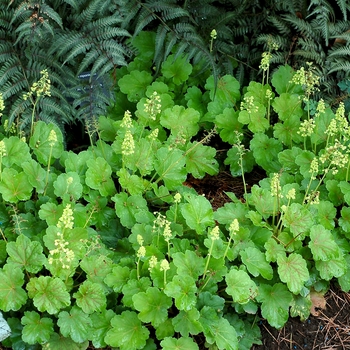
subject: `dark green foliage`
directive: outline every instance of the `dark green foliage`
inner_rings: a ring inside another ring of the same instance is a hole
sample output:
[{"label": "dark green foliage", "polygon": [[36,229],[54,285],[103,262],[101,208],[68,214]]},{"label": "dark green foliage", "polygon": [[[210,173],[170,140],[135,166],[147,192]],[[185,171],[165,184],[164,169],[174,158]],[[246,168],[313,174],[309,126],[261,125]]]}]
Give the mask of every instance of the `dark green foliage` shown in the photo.
[{"label": "dark green foliage", "polygon": [[[21,130],[25,130],[31,119],[32,108],[29,101],[23,101],[23,94],[29,91],[32,84],[40,79],[40,72],[44,69],[48,69],[51,82],[51,96],[40,99],[38,107],[35,111],[35,119],[54,122],[62,127],[64,123],[72,122],[78,119],[89,122],[105,112],[111,101],[111,87],[106,88],[111,72],[121,65],[126,65],[125,57],[129,54],[122,42],[129,36],[128,32],[119,26],[124,18],[116,1],[91,0],[77,1],[68,0],[36,1],[13,1],[6,10],[0,11],[0,90],[5,100],[6,107],[5,114],[11,123],[15,121]],[[91,78],[97,71],[104,89],[102,89],[91,80],[87,82],[88,88],[81,89],[82,82],[77,76],[84,71],[92,71]]]}]

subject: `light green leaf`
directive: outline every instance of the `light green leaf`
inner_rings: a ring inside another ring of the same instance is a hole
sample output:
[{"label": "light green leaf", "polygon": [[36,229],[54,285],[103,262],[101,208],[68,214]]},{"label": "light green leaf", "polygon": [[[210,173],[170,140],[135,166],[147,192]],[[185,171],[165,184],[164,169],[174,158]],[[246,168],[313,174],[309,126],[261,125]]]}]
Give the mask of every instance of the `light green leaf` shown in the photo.
[{"label": "light green leaf", "polygon": [[26,142],[23,142],[20,138],[15,136],[11,136],[11,137],[2,139],[4,140],[6,151],[6,155],[2,157],[2,162],[5,167],[10,167],[15,164],[21,166],[23,162],[31,161],[32,158],[30,154],[30,150]]},{"label": "light green leaf", "polygon": [[275,238],[271,238],[265,243],[264,247],[266,250],[265,254],[266,258],[267,261],[272,262],[276,262],[278,257],[281,255],[285,256],[285,249],[282,244],[278,243]]},{"label": "light green leaf", "polygon": [[99,190],[101,196],[107,196],[115,194],[115,188],[114,183],[111,177],[112,171],[110,166],[105,159],[101,157],[97,157],[96,159],[89,159],[87,162],[88,168],[86,172],[86,177],[85,181],[87,185],[93,189]]},{"label": "light green leaf", "polygon": [[11,310],[16,311],[20,309],[27,301],[27,293],[22,288],[24,281],[24,274],[20,268],[11,264],[5,264],[3,268],[0,271],[0,310],[7,312]]},{"label": "light green leaf", "polygon": [[146,327],[142,325],[135,312],[129,311],[125,311],[118,315],[114,316],[111,320],[112,329],[109,330],[105,338],[105,342],[109,345],[115,347],[120,347],[120,350],[128,350],[145,349],[146,341],[149,337],[149,332]]},{"label": "light green leaf", "polygon": [[86,279],[79,287],[78,291],[72,295],[76,300],[77,305],[87,314],[90,314],[96,311],[101,311],[105,308],[106,304],[106,297],[103,288],[98,283],[94,283]]},{"label": "light green leaf", "polygon": [[75,342],[69,337],[67,338],[62,336],[62,334],[54,333],[53,333],[49,341],[49,342],[46,343],[42,345],[42,349],[53,350],[60,350],[64,349],[75,350],[85,350],[89,347],[89,342],[87,341],[80,343],[79,344]]},{"label": "light green leaf", "polygon": [[204,333],[206,340],[209,344],[215,344],[219,350],[238,350],[238,340],[237,333],[234,327],[230,325],[227,319],[218,316],[216,312],[212,307],[204,306],[201,311],[201,316],[200,321],[203,327]]},{"label": "light green leaf", "polygon": [[268,280],[272,279],[273,275],[273,270],[270,264],[266,261],[265,254],[257,248],[253,247],[249,247],[240,253],[242,261],[246,266],[248,270],[252,275],[256,277],[260,275]]},{"label": "light green leaf", "polygon": [[256,133],[250,142],[250,146],[256,161],[256,163],[269,173],[279,172],[282,167],[278,160],[278,155],[282,150],[282,146],[281,142],[275,139],[270,138],[266,135],[262,133]]},{"label": "light green leaf", "polygon": [[[243,175],[242,174],[242,168],[243,167],[244,174],[250,173],[255,165],[256,165],[255,160],[251,151],[246,151],[242,156],[238,147],[233,146],[232,148],[228,150],[227,154],[227,158],[224,160],[224,164],[230,166],[231,175],[235,177]],[[241,166],[241,161],[242,163],[242,167]]]},{"label": "light green leaf", "polygon": [[302,102],[298,95],[294,94],[287,93],[283,93],[279,96],[274,98],[272,105],[280,120],[284,121],[288,121],[288,119],[292,118],[300,119],[304,112],[301,106]]},{"label": "light green leaf", "polygon": [[203,257],[197,255],[194,251],[190,250],[186,250],[185,253],[181,252],[173,253],[172,256],[174,265],[177,267],[177,273],[182,276],[186,275],[194,279],[197,280],[199,276],[203,274],[204,272],[205,263]]},{"label": "light green leaf", "polygon": [[320,274],[321,278],[327,281],[331,281],[330,280],[335,277],[338,278],[343,276],[346,272],[348,268],[347,262],[344,257],[341,257],[337,258],[332,258],[326,261],[322,260],[319,260],[315,262],[316,269],[320,272]]},{"label": "light green leaf", "polygon": [[181,337],[177,339],[172,337],[167,337],[162,340],[160,344],[161,344],[163,350],[199,350],[199,348],[192,338],[188,337]]},{"label": "light green leaf", "polygon": [[333,230],[332,229],[334,228],[335,224],[335,220],[337,212],[336,208],[334,207],[333,203],[332,203],[328,201],[320,201],[316,207],[315,205],[315,207],[317,211],[317,218],[316,216],[317,221],[327,229]]},{"label": "light green leaf", "polygon": [[127,169],[123,168],[117,172],[119,182],[123,189],[127,190],[131,195],[141,195],[145,189],[145,184],[144,180],[140,177],[136,175],[131,175]]},{"label": "light green leaf", "polygon": [[255,207],[258,212],[262,215],[262,217],[266,219],[272,215],[275,211],[274,199],[270,191],[264,188],[262,188],[257,185],[253,185],[251,188],[251,194],[249,198],[249,203]]},{"label": "light green leaf", "polygon": [[295,238],[296,236],[300,241],[304,238],[306,234],[314,224],[314,219],[312,215],[308,209],[304,206],[299,203],[293,203],[286,208],[283,218],[283,222],[284,226],[288,228]]},{"label": "light green leaf", "polygon": [[104,348],[108,347],[104,339],[108,331],[112,328],[110,321],[116,314],[110,309],[107,310],[103,310],[100,314],[96,312],[91,315],[90,316],[93,327],[93,333],[91,336],[92,342],[95,348]]},{"label": "light green leaf", "polygon": [[294,74],[295,72],[293,68],[288,65],[283,65],[279,67],[279,68],[273,75],[271,80],[272,84],[275,88],[278,94],[286,93],[286,92],[298,94],[303,94],[303,91],[301,85],[298,85],[292,82],[291,82]]},{"label": "light green leaf", "polygon": [[242,124],[238,120],[239,111],[236,111],[232,108],[225,108],[222,114],[217,115],[215,118],[215,125],[219,128],[220,132],[220,136],[223,141],[231,144],[232,145],[237,142],[237,136],[236,132],[240,132],[242,128]]},{"label": "light green leaf", "polygon": [[82,197],[83,187],[80,181],[79,175],[75,172],[66,172],[68,173],[63,173],[58,176],[56,180],[53,184],[54,188],[54,192],[56,196],[61,198],[67,201],[73,200],[77,201]]},{"label": "light green leaf", "polygon": [[45,317],[40,318],[40,316],[37,312],[33,311],[25,311],[24,315],[21,319],[21,322],[24,326],[22,332],[22,337],[23,341],[29,344],[33,345],[37,343],[42,344],[48,342],[50,338],[54,331],[53,326],[53,319]]},{"label": "light green leaf", "polygon": [[187,176],[185,165],[185,158],[182,151],[178,149],[170,149],[167,147],[161,147],[156,153],[156,157],[154,167],[159,176],[157,182],[163,180],[166,187],[170,190],[175,190],[179,186],[186,180]]},{"label": "light green leaf", "polygon": [[160,124],[164,127],[170,130],[172,134],[176,136],[179,135],[187,140],[196,135],[199,129],[199,125],[198,122],[200,118],[200,114],[195,110],[191,108],[186,108],[182,106],[176,105],[173,107],[168,109],[163,112],[160,118]]},{"label": "light green leaf", "polygon": [[219,103],[222,107],[223,112],[224,108],[233,106],[240,98],[240,85],[237,79],[231,75],[226,75],[222,77],[218,80],[217,85],[212,74],[206,81],[205,89],[210,90],[210,98],[211,100]]},{"label": "light green leaf", "polygon": [[214,175],[218,173],[219,169],[219,164],[215,158],[216,152],[215,148],[203,145],[200,143],[188,143],[186,151],[186,166],[187,172],[192,174],[196,178],[200,179],[204,177],[206,173],[210,175]]},{"label": "light green leaf", "polygon": [[172,319],[172,323],[176,332],[180,333],[183,337],[185,337],[189,335],[196,335],[202,332],[202,327],[200,322],[199,321],[200,314],[198,310],[194,308],[187,311],[180,311],[177,316],[176,316]]},{"label": "light green leaf", "polygon": [[298,147],[293,147],[290,149],[286,149],[279,153],[278,155],[278,159],[281,164],[282,164],[283,168],[284,169],[292,173],[296,173],[299,169],[299,167],[296,163],[295,160],[298,155],[302,153],[302,149]]},{"label": "light green leaf", "polygon": [[262,316],[267,319],[270,325],[276,328],[282,328],[287,321],[289,316],[289,308],[293,300],[293,296],[288,290],[286,286],[280,283],[276,283],[275,285],[271,286],[272,285],[261,284],[259,287],[259,293],[257,299],[262,302],[261,308]]},{"label": "light green leaf", "polygon": [[345,257],[345,261],[347,268],[344,274],[339,277],[338,278],[338,282],[342,290],[348,292],[350,291],[350,267],[349,269],[350,263],[350,255],[346,255]]},{"label": "light green leaf", "polygon": [[[30,139],[29,144],[31,148],[36,156],[39,162],[45,166],[47,166],[49,162],[52,164],[55,160],[60,158],[64,150],[63,145],[64,145],[62,133],[58,126],[52,123],[47,124],[43,121],[39,121],[35,123],[33,136]],[[54,131],[58,140],[51,146],[51,142],[49,140],[50,131]]]},{"label": "light green leaf", "polygon": [[303,151],[299,153],[295,159],[295,163],[300,166],[300,173],[306,178],[311,178],[310,167],[312,161],[315,157],[315,155],[313,152],[305,150],[303,150]]},{"label": "light green leaf", "polygon": [[104,280],[104,282],[116,292],[121,292],[121,291],[123,287],[129,279],[130,273],[130,269],[128,268],[130,267],[117,265],[118,266],[113,267],[113,268],[112,272],[108,274]]},{"label": "light green leaf", "polygon": [[182,275],[180,276],[176,275],[171,282],[167,283],[166,288],[165,286],[164,292],[167,296],[175,298],[175,304],[178,310],[182,310],[187,311],[195,307],[197,299],[196,292],[197,294],[197,288],[194,279],[187,275]]},{"label": "light green leaf", "polygon": [[255,101],[254,106],[252,111],[243,110],[239,112],[239,115],[238,120],[240,123],[248,125],[248,128],[251,132],[256,133],[262,133],[270,127],[269,122],[267,118],[266,117],[266,107],[263,105]]},{"label": "light green leaf", "polygon": [[22,163],[22,167],[25,173],[30,184],[34,187],[35,187],[37,192],[39,193],[43,193],[45,188],[45,183],[46,171],[42,168],[40,164],[33,159],[29,160],[29,161]]},{"label": "light green leaf", "polygon": [[69,312],[65,311],[61,311],[58,316],[57,324],[60,328],[60,331],[64,337],[71,337],[75,342],[80,343],[91,339],[91,328],[92,324],[91,320],[87,314],[77,307],[73,306]]},{"label": "light green leaf", "polygon": [[28,296],[33,299],[34,304],[37,309],[42,312],[46,311],[50,314],[55,314],[61,309],[66,307],[70,305],[70,295],[67,290],[66,286],[62,280],[58,278],[54,278],[49,276],[41,276],[39,277],[32,277],[27,285]]},{"label": "light green leaf", "polygon": [[129,279],[127,283],[122,286],[122,292],[124,296],[122,299],[123,304],[127,307],[133,308],[133,304],[132,297],[136,294],[140,293],[141,292],[146,292],[147,288],[151,286],[151,282],[149,278],[147,277],[143,277],[139,279]]},{"label": "light green leaf", "polygon": [[127,94],[128,100],[131,102],[138,102],[141,98],[145,97],[146,90],[153,80],[152,76],[149,72],[143,71],[133,70],[128,74],[119,79],[118,82],[120,89],[124,94]]},{"label": "light green leaf", "polygon": [[117,194],[111,198],[115,203],[115,210],[117,215],[120,219],[122,225],[126,227],[131,229],[136,223],[147,223],[153,220],[154,216],[149,212],[146,200],[140,195],[127,196],[129,194],[122,192]]},{"label": "light green leaf", "polygon": [[42,268],[46,260],[46,258],[43,253],[43,249],[42,245],[38,242],[32,241],[27,237],[22,234],[17,237],[16,242],[8,242],[6,249],[9,257],[7,262],[26,270],[31,273],[38,273]]},{"label": "light green leaf", "polygon": [[185,56],[181,56],[169,55],[166,60],[162,64],[161,70],[164,77],[168,79],[172,79],[172,80],[175,85],[179,85],[185,82],[188,78],[192,71],[192,66],[188,60]]},{"label": "light green leaf", "polygon": [[341,252],[339,247],[333,238],[331,231],[327,230],[321,225],[315,225],[311,227],[310,234],[310,239],[309,246],[313,255],[314,260],[318,260],[327,261],[333,259],[337,259],[341,256]]},{"label": "light green leaf", "polygon": [[149,287],[146,292],[142,292],[135,294],[132,298],[135,309],[139,311],[138,318],[142,321],[146,323],[151,322],[154,327],[157,327],[168,319],[168,310],[172,305],[172,299],[168,297],[162,292],[157,288],[153,287]]},{"label": "light green leaf", "polygon": [[277,258],[278,269],[278,273],[282,282],[286,283],[290,291],[295,294],[299,294],[303,287],[305,282],[309,279],[309,275],[308,268],[306,262],[301,255],[296,253],[292,253],[287,257],[281,254]]},{"label": "light green leaf", "polygon": [[247,304],[250,300],[254,299],[257,293],[257,287],[255,283],[249,276],[246,272],[242,270],[238,270],[232,267],[228,273],[225,278],[227,283],[226,292],[232,297],[234,302],[241,304]]},{"label": "light green leaf", "polygon": [[0,185],[0,193],[5,201],[13,203],[17,203],[19,201],[26,200],[30,199],[32,193],[33,187],[28,180],[27,175],[23,172],[18,173],[15,169],[11,168],[6,168],[2,170]]},{"label": "light green leaf", "polygon": [[274,137],[278,139],[281,143],[290,147],[294,144],[298,144],[302,142],[303,141],[303,137],[298,133],[300,125],[300,120],[298,116],[294,115],[293,115],[288,118],[282,123],[275,123],[274,126]]},{"label": "light green leaf", "polygon": [[187,203],[181,205],[181,212],[185,219],[188,226],[192,229],[196,230],[197,234],[204,234],[207,228],[215,225],[214,218],[213,209],[211,204],[206,198],[202,196],[189,194],[186,198]]},{"label": "light green leaf", "polygon": [[56,226],[60,217],[62,216],[63,211],[63,207],[62,205],[58,206],[57,204],[49,202],[42,204],[38,213],[41,220],[45,220],[48,226]]},{"label": "light green leaf", "polygon": [[306,297],[299,295],[295,295],[291,305],[290,312],[290,316],[293,317],[300,317],[300,320],[303,321],[307,320],[307,319],[310,315],[310,311],[312,307],[312,303],[309,295]]}]

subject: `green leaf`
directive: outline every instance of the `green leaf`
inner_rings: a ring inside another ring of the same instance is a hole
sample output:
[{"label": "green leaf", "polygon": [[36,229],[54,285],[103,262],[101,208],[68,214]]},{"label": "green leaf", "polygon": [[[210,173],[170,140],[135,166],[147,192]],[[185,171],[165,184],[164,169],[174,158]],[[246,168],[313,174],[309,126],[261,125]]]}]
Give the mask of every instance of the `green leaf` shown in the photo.
[{"label": "green leaf", "polygon": [[43,253],[43,249],[42,245],[38,242],[32,241],[27,237],[22,234],[17,237],[16,242],[9,242],[6,249],[9,257],[7,262],[26,270],[31,273],[38,273],[42,268],[46,260],[46,258]]},{"label": "green leaf", "polygon": [[293,317],[299,317],[302,322],[306,320],[307,320],[310,315],[310,311],[312,307],[312,303],[309,295],[306,297],[299,295],[295,296],[294,297],[293,302],[292,302],[290,310],[290,316]]},{"label": "green leaf", "polygon": [[162,64],[161,71],[164,77],[168,79],[172,79],[172,80],[175,85],[179,85],[183,83],[187,80],[189,76],[192,72],[192,66],[188,60],[185,56],[181,56],[169,55],[166,60]]},{"label": "green leaf", "polygon": [[304,206],[299,203],[293,203],[286,208],[283,218],[283,223],[297,239],[302,240],[304,236],[310,229],[314,224],[314,220],[312,215],[308,209]]},{"label": "green leaf", "polygon": [[216,149],[212,147],[206,146],[200,143],[188,143],[186,151],[186,168],[187,172],[192,174],[194,178],[200,179],[204,177],[206,173],[210,175],[214,175],[218,173],[219,169],[219,165],[215,157],[216,153]]},{"label": "green leaf", "polygon": [[341,256],[341,252],[339,247],[333,238],[331,231],[326,229],[321,225],[315,225],[311,227],[310,234],[310,241],[308,245],[313,255],[314,260],[328,261],[332,259],[336,259]]},{"label": "green leaf", "polygon": [[331,201],[335,207],[340,206],[343,202],[344,204],[344,196],[339,186],[338,185],[339,182],[336,180],[329,179],[325,184],[328,191],[328,197]]},{"label": "green leaf", "polygon": [[88,348],[89,344],[89,342],[87,341],[79,344],[73,341],[70,337],[68,338],[65,337],[61,334],[53,333],[49,341],[49,342],[46,343],[42,345],[42,349],[53,350],[60,350],[64,349],[75,350],[84,350]]},{"label": "green leaf", "polygon": [[285,255],[285,249],[282,244],[278,243],[275,238],[271,238],[265,243],[264,247],[266,250],[265,254],[266,258],[267,261],[272,262],[276,262],[279,255]]},{"label": "green leaf", "polygon": [[305,150],[301,152],[300,153],[295,159],[295,163],[300,166],[300,172],[304,177],[305,178],[311,178],[310,167],[312,161],[315,157],[315,155],[314,153],[310,151]]},{"label": "green leaf", "polygon": [[132,298],[135,309],[140,312],[138,316],[139,319],[144,322],[147,323],[151,322],[154,327],[157,327],[168,319],[168,310],[172,305],[172,299],[168,297],[162,292],[157,288],[153,287],[149,287],[146,292],[142,292],[135,294]]},{"label": "green leaf", "polygon": [[212,74],[206,81],[205,89],[210,90],[210,100],[217,102],[221,105],[225,107],[221,109],[224,110],[224,108],[233,106],[240,98],[240,85],[237,79],[230,75],[226,75],[218,79],[217,87]]},{"label": "green leaf", "polygon": [[295,159],[302,151],[303,150],[297,147],[293,147],[290,149],[286,149],[279,153],[278,155],[278,159],[281,164],[285,170],[291,173],[295,173],[299,171],[299,166],[296,164]]},{"label": "green leaf", "polygon": [[263,218],[267,219],[270,216],[275,212],[275,207],[274,198],[268,190],[264,188],[262,188],[256,185],[253,185],[251,189],[251,195],[249,198],[249,204],[253,205],[257,211],[261,214]]},{"label": "green leaf", "polygon": [[108,331],[105,340],[108,345],[115,347],[120,347],[120,350],[127,350],[144,349],[146,342],[149,337],[149,332],[146,327],[142,325],[135,312],[129,311],[125,311],[118,315],[114,316],[111,321],[112,329]]},{"label": "green leaf", "polygon": [[303,94],[303,91],[301,86],[291,82],[295,71],[288,65],[283,65],[285,66],[280,66],[278,70],[274,73],[271,80],[272,84],[275,88],[278,94],[281,94],[287,92],[292,93]]},{"label": "green leaf", "polygon": [[117,194],[111,198],[115,203],[115,208],[117,216],[119,217],[122,225],[128,228],[132,228],[137,222],[142,223],[147,223],[153,220],[153,215],[149,212],[146,200],[140,195],[136,195],[130,196],[126,193],[122,192]]},{"label": "green leaf", "polygon": [[261,133],[256,133],[250,142],[250,146],[256,161],[256,163],[269,173],[279,172],[282,167],[278,160],[278,155],[282,150],[282,144],[278,140],[270,138],[266,135]]},{"label": "green leaf", "polygon": [[246,272],[242,270],[238,270],[234,268],[232,268],[225,277],[227,285],[226,290],[227,294],[231,295],[234,303],[245,304],[249,302],[250,300],[254,299],[257,293],[257,287],[255,283],[249,276]]},{"label": "green leaf", "polygon": [[315,205],[315,207],[317,211],[317,215],[316,217],[317,221],[327,229],[333,229],[335,226],[335,220],[337,212],[336,208],[334,207],[333,203],[332,203],[328,201],[320,201],[316,207]]},{"label": "green leaf", "polygon": [[266,117],[266,107],[260,103],[254,101],[254,105],[253,110],[249,111],[247,110],[243,110],[239,112],[238,121],[243,124],[248,126],[248,128],[251,132],[256,133],[262,133],[270,127],[269,122],[267,118]]},{"label": "green leaf", "polygon": [[38,193],[43,193],[45,188],[45,182],[46,172],[41,166],[39,163],[32,159],[31,160],[26,162],[22,163],[22,167],[24,171],[24,172],[27,176],[28,182],[35,188]]},{"label": "green leaf", "polygon": [[87,314],[90,314],[96,311],[102,311],[106,306],[106,297],[103,288],[98,283],[94,283],[86,279],[79,287],[78,291],[72,295],[76,300],[77,305]]},{"label": "green leaf", "polygon": [[270,325],[278,329],[283,327],[283,325],[287,322],[289,315],[289,307],[293,300],[293,296],[288,290],[286,286],[280,283],[277,283],[272,286],[271,285],[261,284],[259,287],[259,293],[257,299],[262,302],[261,308],[262,316],[267,319]]},{"label": "green leaf", "polygon": [[196,230],[197,234],[201,235],[205,232],[207,227],[211,227],[215,225],[214,218],[213,209],[211,204],[206,198],[202,196],[189,194],[190,195],[186,196],[187,203],[181,205],[181,212],[185,219],[188,226],[192,229]]},{"label": "green leaf", "polygon": [[180,276],[176,275],[171,282],[167,283],[166,288],[165,286],[164,292],[167,296],[175,298],[175,304],[178,310],[182,310],[187,311],[195,307],[197,299],[196,292],[197,294],[197,288],[195,282],[193,278],[187,275],[182,275]]},{"label": "green leaf", "polygon": [[29,344],[34,344],[38,343],[40,344],[47,343],[54,331],[53,324],[53,319],[45,317],[40,318],[40,316],[37,312],[33,311],[25,311],[24,315],[21,319],[21,323],[24,325],[22,333],[22,337],[23,341]]},{"label": "green leaf", "polygon": [[170,149],[167,147],[161,147],[156,153],[156,157],[154,167],[159,176],[157,182],[163,180],[166,187],[170,190],[175,190],[179,186],[186,180],[187,176],[185,165],[185,158],[182,151],[178,149]]},{"label": "green leaf", "polygon": [[187,102],[187,106],[196,110],[200,113],[201,117],[204,116],[207,111],[206,104],[204,101],[203,92],[196,86],[191,86],[191,87],[187,89],[187,91],[185,95],[185,98]]},{"label": "green leaf", "polygon": [[299,294],[303,287],[305,282],[309,279],[309,273],[307,265],[305,260],[301,255],[296,253],[292,253],[287,257],[281,254],[277,257],[278,269],[278,273],[282,282],[287,283],[288,288],[291,292],[295,294]]},{"label": "green leaf", "polygon": [[347,268],[345,273],[339,277],[338,278],[338,282],[342,290],[348,292],[350,289],[350,268],[349,270],[350,262],[350,255],[346,255],[345,257],[345,261]]},{"label": "green leaf", "polygon": [[55,226],[58,222],[59,218],[62,216],[63,210],[63,206],[59,206],[54,203],[48,202],[42,204],[38,213],[41,220],[45,220],[48,226]]},{"label": "green leaf", "polygon": [[350,231],[350,208],[344,206],[343,208],[342,206],[341,213],[340,211],[341,216],[338,221],[339,222],[339,226],[345,231],[343,232],[349,233]]},{"label": "green leaf", "polygon": [[88,186],[99,191],[102,196],[107,196],[115,194],[115,188],[114,183],[111,177],[112,171],[111,167],[104,158],[100,157],[95,158],[97,159],[89,159],[87,162],[88,168],[86,172],[86,177],[85,181]]},{"label": "green leaf", "polygon": [[110,309],[106,310],[104,310],[100,313],[95,312],[91,315],[90,316],[93,327],[93,333],[91,336],[92,342],[95,348],[103,348],[107,347],[107,345],[104,339],[108,331],[112,328],[110,323],[111,319],[115,316],[115,313]]},{"label": "green leaf", "polygon": [[136,175],[131,175],[127,169],[123,168],[121,170],[117,172],[119,183],[122,187],[122,188],[126,190],[132,195],[141,195],[145,189],[145,184],[144,180],[140,177]]},{"label": "green leaf", "polygon": [[229,165],[232,176],[237,177],[242,175],[242,171],[241,164],[242,161],[243,170],[244,174],[250,173],[252,171],[255,164],[255,160],[252,152],[250,151],[246,151],[242,156],[242,160],[240,151],[238,147],[233,146],[232,148],[228,150],[227,155],[227,157],[224,162],[225,165]]},{"label": "green leaf", "polygon": [[199,350],[199,348],[192,338],[188,337],[181,337],[177,339],[172,337],[167,337],[162,340],[160,344],[161,344],[163,350]]},{"label": "green leaf", "polygon": [[278,139],[281,143],[290,147],[294,144],[297,144],[302,142],[303,141],[303,137],[302,136],[298,134],[300,124],[300,120],[298,116],[293,115],[288,118],[282,123],[275,123],[274,126],[274,137]]},{"label": "green leaf", "polygon": [[139,279],[129,279],[127,283],[126,284],[122,286],[122,292],[124,295],[122,301],[124,305],[131,308],[133,305],[132,297],[136,294],[140,293],[141,292],[146,292],[147,288],[151,286],[151,282],[149,278],[147,277],[143,277]]},{"label": "green leaf", "polygon": [[164,127],[170,130],[173,135],[178,136],[178,135],[182,138],[189,140],[192,136],[196,135],[199,129],[199,125],[198,122],[200,118],[200,114],[195,110],[191,108],[186,108],[182,106],[176,105],[173,107],[168,109],[163,112],[160,118],[160,124]]},{"label": "green leaf", "polygon": [[16,311],[20,309],[27,301],[27,293],[22,288],[24,281],[24,275],[21,269],[11,264],[5,264],[3,268],[0,271],[0,310],[7,312],[11,310]]},{"label": "green leaf", "polygon": [[42,276],[38,277],[32,277],[27,285],[28,296],[33,299],[34,304],[37,309],[41,312],[47,311],[50,314],[56,314],[61,309],[66,307],[70,305],[70,296],[64,283],[61,279],[48,276]]},{"label": "green leaf", "polygon": [[[35,122],[35,124],[33,136],[30,139],[29,144],[37,158],[39,162],[45,166],[47,166],[50,160],[51,165],[55,160],[60,158],[64,150],[63,145],[64,145],[62,133],[58,126],[52,123],[48,124],[42,121]],[[57,139],[57,141],[52,144],[49,140],[49,136],[51,131],[55,132]]]},{"label": "green leaf", "polygon": [[2,172],[1,176],[0,187],[0,193],[5,201],[13,203],[17,203],[19,201],[26,200],[30,199],[32,193],[33,187],[28,180],[27,175],[23,172],[18,173],[15,169],[11,168],[5,168]]},{"label": "green leaf", "polygon": [[129,279],[130,273],[130,269],[128,268],[130,267],[117,265],[118,266],[113,267],[113,268],[112,272],[108,274],[104,280],[104,282],[116,292],[121,292],[121,291],[123,287]]},{"label": "green leaf", "polygon": [[2,157],[2,162],[5,167],[10,167],[15,164],[19,166],[23,163],[31,160],[32,159],[29,148],[26,142],[23,142],[20,138],[15,136],[11,136],[11,137],[2,139],[4,140],[6,151],[6,155]]},{"label": "green leaf", "polygon": [[341,257],[337,258],[333,258],[326,261],[320,260],[315,262],[315,266],[316,268],[320,273],[320,277],[325,280],[328,281],[335,277],[338,278],[344,275],[346,272],[348,268],[347,262],[344,257]]},{"label": "green leaf", "polygon": [[274,102],[273,100],[272,105],[280,120],[287,122],[291,117],[300,123],[300,118],[304,112],[302,108],[302,101],[298,95],[287,93],[282,93],[279,97],[275,97]]},{"label": "green leaf", "polygon": [[219,128],[220,132],[220,136],[223,141],[231,144],[232,145],[237,142],[237,136],[236,132],[240,132],[242,128],[242,124],[238,121],[239,111],[236,111],[232,108],[225,108],[222,114],[217,115],[215,118],[215,125]]},{"label": "green leaf", "polygon": [[187,337],[189,335],[196,335],[202,332],[202,327],[200,322],[199,321],[200,314],[198,310],[194,308],[187,311],[180,311],[177,316],[176,316],[172,319],[172,323],[176,332],[180,333],[183,337]]},{"label": "green leaf", "polygon": [[194,251],[190,250],[186,250],[185,253],[181,252],[173,253],[172,256],[174,265],[177,267],[177,273],[182,276],[186,275],[196,280],[197,280],[199,276],[203,274],[204,272],[205,263],[203,257],[197,255]]},{"label": "green leaf", "polygon": [[338,184],[338,186],[343,194],[344,195],[344,199],[346,203],[346,204],[350,205],[350,185],[348,181],[340,181]]},{"label": "green leaf", "polygon": [[83,191],[83,187],[80,181],[80,178],[77,172],[67,172],[67,173],[63,173],[58,176],[56,180],[53,184],[54,188],[54,194],[58,197],[62,198],[64,200],[69,201],[73,200],[77,201],[81,198]]},{"label": "green leaf", "polygon": [[58,316],[57,324],[60,328],[60,331],[64,337],[71,337],[73,341],[78,342],[76,343],[81,343],[87,340],[90,340],[91,336],[91,328],[92,324],[91,320],[87,314],[77,307],[73,306],[69,312],[65,311],[61,311]]},{"label": "green leaf", "polygon": [[203,327],[206,340],[209,344],[215,344],[219,350],[238,350],[238,340],[237,333],[234,327],[229,324],[228,320],[224,318],[218,317],[216,311],[212,308],[205,305],[201,311],[201,316],[200,321]]},{"label": "green leaf", "polygon": [[253,247],[249,247],[244,250],[240,252],[241,257],[242,261],[246,266],[248,270],[252,275],[256,277],[260,275],[268,280],[272,279],[273,275],[273,270],[270,264],[266,261],[265,254],[257,248]]},{"label": "green leaf", "polygon": [[119,79],[118,82],[120,89],[124,94],[127,94],[128,100],[131,102],[138,102],[141,98],[145,97],[146,90],[153,80],[152,76],[149,72],[143,71],[133,70],[128,74]]}]

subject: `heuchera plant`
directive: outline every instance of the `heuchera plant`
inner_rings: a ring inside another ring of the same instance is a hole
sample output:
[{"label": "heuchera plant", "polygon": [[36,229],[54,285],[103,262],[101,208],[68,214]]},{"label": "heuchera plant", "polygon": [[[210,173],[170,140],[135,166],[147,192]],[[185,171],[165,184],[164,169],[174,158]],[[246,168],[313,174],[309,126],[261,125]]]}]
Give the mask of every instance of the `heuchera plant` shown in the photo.
[{"label": "heuchera plant", "polygon": [[[119,70],[117,104],[108,116],[101,116],[95,130],[98,135],[97,141],[79,154],[64,150],[62,133],[56,125],[34,120],[28,139],[22,138],[4,124],[0,146],[0,234],[0,308],[13,333],[2,343],[14,349],[86,349],[91,343],[95,348],[112,347],[122,349],[250,349],[252,345],[260,343],[258,321],[262,316],[274,327],[281,328],[291,315],[305,320],[310,314],[312,292],[326,292],[332,280],[344,290],[350,290],[349,255],[350,210],[349,183],[349,127],[342,104],[335,112],[322,101],[311,100],[318,83],[311,66],[295,72],[288,66],[281,67],[273,76],[269,85],[265,55],[266,83],[251,82],[243,91],[234,77],[225,75],[215,84],[213,77],[193,66],[180,56],[169,56],[157,78],[152,77],[148,49],[155,46],[153,33],[142,33],[132,42],[141,52],[128,67]],[[225,161],[233,176],[242,176],[245,189],[244,199],[238,199],[234,193],[227,193],[231,201],[215,211],[209,200],[184,184],[189,174],[198,179],[219,173],[215,149],[207,144],[216,132],[230,146]],[[257,166],[265,170],[266,178],[254,185],[248,193],[244,175]]]}]

